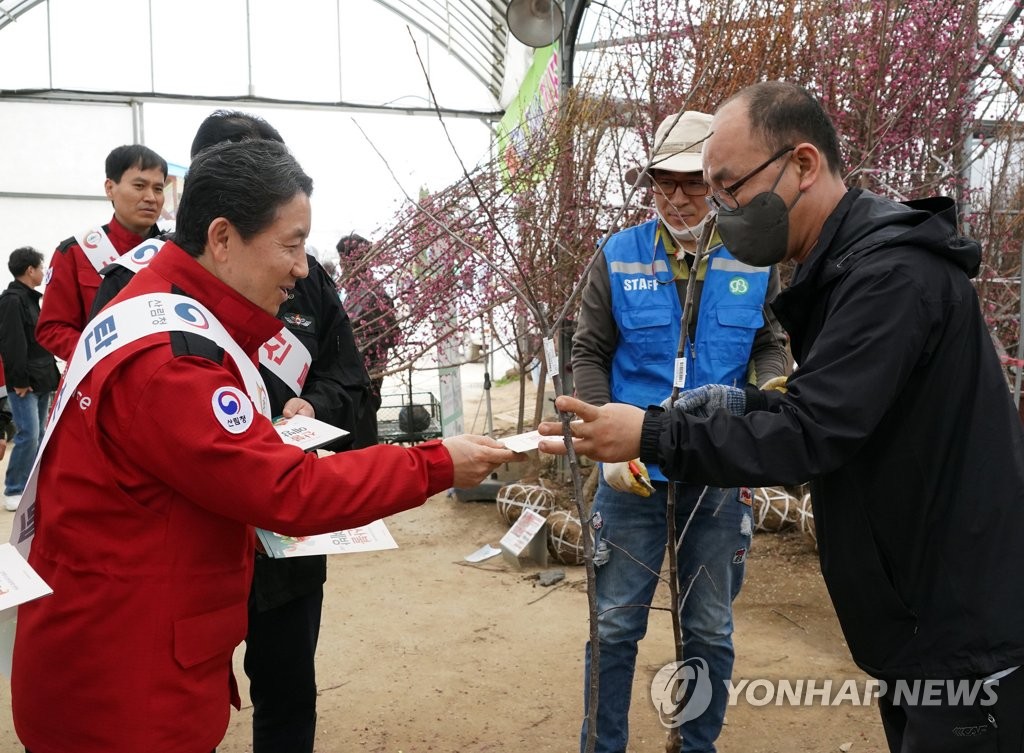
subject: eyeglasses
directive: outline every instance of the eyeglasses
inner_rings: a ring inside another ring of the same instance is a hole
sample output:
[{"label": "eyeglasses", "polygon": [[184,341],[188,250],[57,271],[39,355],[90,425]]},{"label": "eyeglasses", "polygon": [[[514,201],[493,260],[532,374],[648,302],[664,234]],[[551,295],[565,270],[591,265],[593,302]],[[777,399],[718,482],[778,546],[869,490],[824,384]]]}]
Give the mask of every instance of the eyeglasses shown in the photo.
[{"label": "eyeglasses", "polygon": [[716,211],[723,209],[731,211],[739,208],[739,203],[735,194],[742,186],[772,163],[789,152],[794,150],[795,146],[790,146],[780,149],[760,165],[739,179],[730,186],[719,189],[705,199],[711,209]]},{"label": "eyeglasses", "polygon": [[651,177],[653,188],[667,197],[672,196],[675,192],[677,188],[682,188],[684,195],[692,197],[702,197],[707,195],[709,187],[702,179],[690,178],[680,180],[661,174],[652,174]]}]

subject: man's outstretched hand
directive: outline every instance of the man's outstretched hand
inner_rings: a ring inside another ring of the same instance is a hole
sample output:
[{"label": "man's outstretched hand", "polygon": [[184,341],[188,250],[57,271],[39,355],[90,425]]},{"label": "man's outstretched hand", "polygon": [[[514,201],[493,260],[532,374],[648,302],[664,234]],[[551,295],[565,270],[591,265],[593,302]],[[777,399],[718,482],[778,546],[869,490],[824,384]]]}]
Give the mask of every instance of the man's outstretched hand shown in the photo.
[{"label": "man's outstretched hand", "polygon": [[[594,460],[606,462],[616,462],[632,460],[639,456],[641,430],[645,412],[641,409],[627,404],[611,403],[598,407],[563,394],[556,399],[555,404],[560,411],[576,414],[577,419],[570,424],[575,451]],[[562,424],[558,422],[542,422],[538,428],[539,434],[555,438],[541,441],[538,447],[543,452],[556,455],[566,455],[567,449],[562,438]]]},{"label": "man's outstretched hand", "polygon": [[527,457],[521,453],[514,452],[495,440],[485,436],[464,434],[446,438],[441,441],[450,454],[454,468],[453,487],[458,488],[469,488],[481,483],[485,479],[499,466],[505,463],[525,461]]}]

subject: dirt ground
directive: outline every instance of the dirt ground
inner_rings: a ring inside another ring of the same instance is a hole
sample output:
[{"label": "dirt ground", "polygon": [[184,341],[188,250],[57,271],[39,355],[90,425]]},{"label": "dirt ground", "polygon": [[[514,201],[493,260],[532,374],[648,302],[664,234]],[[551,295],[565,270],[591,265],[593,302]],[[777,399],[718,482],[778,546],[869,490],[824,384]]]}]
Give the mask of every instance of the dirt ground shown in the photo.
[{"label": "dirt ground", "polygon": [[[364,751],[368,753],[480,753],[489,752],[570,753],[577,749],[582,705],[582,648],[588,634],[584,568],[551,564],[565,570],[565,581],[545,589],[533,578],[541,567],[516,568],[497,557],[471,567],[462,558],[486,543],[496,545],[507,528],[491,502],[465,502],[438,494],[421,508],[386,519],[399,550],[331,557],[318,655],[319,712],[317,752]],[[736,680],[832,680],[836,686],[849,679],[866,679],[851,661],[821,579],[812,545],[798,532],[787,534],[757,533],[749,558],[746,583],[735,605]],[[847,750],[855,753],[886,750],[875,706],[848,702],[833,706],[756,705],[740,692],[717,746],[724,753],[803,753]],[[665,733],[649,695],[653,674],[673,658],[670,615],[656,610],[641,646],[633,695],[630,751],[662,751]],[[222,753],[250,751],[251,706],[243,702],[218,750]],[[492,389],[495,427],[506,427],[514,418],[517,387],[514,383]],[[0,680],[0,751],[21,751],[12,728],[8,681]],[[465,382],[467,430],[484,425],[473,403],[475,386]],[[6,537],[12,515],[1,511],[0,536]],[[246,695],[240,650],[236,652],[236,673]],[[655,601],[667,604],[667,588],[659,590]]]}]

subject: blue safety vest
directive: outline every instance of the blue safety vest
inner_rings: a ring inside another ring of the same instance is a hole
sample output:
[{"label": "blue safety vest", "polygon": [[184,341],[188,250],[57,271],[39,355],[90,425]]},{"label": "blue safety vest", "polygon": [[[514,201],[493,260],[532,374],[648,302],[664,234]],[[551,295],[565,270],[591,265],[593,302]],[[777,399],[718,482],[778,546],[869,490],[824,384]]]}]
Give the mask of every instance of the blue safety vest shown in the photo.
[{"label": "blue safety vest", "polygon": [[[681,322],[681,302],[663,243],[659,239],[657,219],[612,235],[604,249],[609,275],[612,311],[619,330],[619,341],[612,361],[610,385],[612,400],[642,407],[659,403],[670,395]],[[746,380],[754,334],[764,325],[763,308],[771,268],[742,264],[720,244],[709,252],[707,269],[701,293],[694,343],[687,342],[685,350],[687,362],[686,389],[707,384],[743,385]]]}]

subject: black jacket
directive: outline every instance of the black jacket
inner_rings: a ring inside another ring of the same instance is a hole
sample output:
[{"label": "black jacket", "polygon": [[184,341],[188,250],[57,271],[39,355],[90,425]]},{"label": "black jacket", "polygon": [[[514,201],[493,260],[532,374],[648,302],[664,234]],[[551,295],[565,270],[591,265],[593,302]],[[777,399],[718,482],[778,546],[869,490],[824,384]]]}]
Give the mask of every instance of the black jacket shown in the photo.
[{"label": "black jacket", "polygon": [[[325,448],[336,451],[349,448],[366,424],[357,420],[371,400],[369,378],[354,339],[351,323],[341,304],[333,281],[320,264],[310,255],[308,276],[297,281],[292,295],[280,308],[278,316],[308,349],[312,358],[310,371],[301,394],[313,407],[318,419],[347,430],[351,433]],[[256,558],[252,596],[256,608],[262,611],[286,603],[323,583],[326,578],[326,556],[310,556],[288,559]],[[294,393],[279,379],[261,365],[260,370],[267,386],[272,410],[277,415]],[[370,444],[377,443],[374,435]]]},{"label": "black jacket", "polygon": [[845,196],[824,226],[817,245],[772,307],[790,334],[797,370],[790,378],[788,394],[762,393],[763,408],[738,418],[719,413],[707,419],[650,411],[644,423],[641,458],[658,463],[669,477],[729,486],[741,483],[770,485],[810,480],[822,571],[853,657],[862,669],[884,679],[982,676],[1024,663],[1024,605],[1016,575],[1024,566],[1020,537],[1024,527],[1024,434],[970,280],[981,262],[978,244],[956,234],[954,204],[945,198],[902,205],[856,189]]},{"label": "black jacket", "polygon": [[60,374],[53,356],[35,340],[35,328],[39,317],[41,293],[15,279],[0,295],[0,355],[2,359],[7,389],[12,393],[18,388],[31,387],[33,392],[46,393],[55,391],[59,382]]},{"label": "black jacket", "polygon": [[[351,432],[325,448],[336,451],[349,448],[357,434],[357,419],[370,403],[370,382],[360,353],[356,347],[351,324],[329,275],[313,257],[307,255],[309,275],[296,281],[293,295],[279,308],[278,317],[309,351],[312,361],[301,395],[313,406],[316,418]],[[260,611],[282,605],[319,587],[326,579],[326,556],[314,556],[285,559],[272,559],[261,556],[256,559],[253,587],[251,598]],[[103,278],[91,313],[94,317],[132,278],[133,272],[118,263],[103,269]],[[278,416],[284,404],[295,395],[286,384],[261,365],[260,372],[267,387],[271,409]],[[374,436],[361,446],[377,443]]]}]

